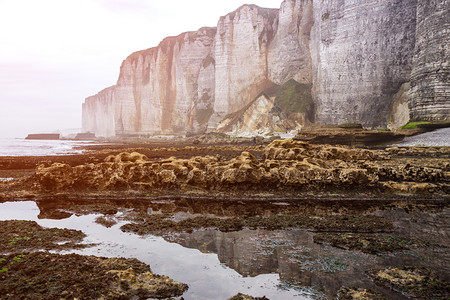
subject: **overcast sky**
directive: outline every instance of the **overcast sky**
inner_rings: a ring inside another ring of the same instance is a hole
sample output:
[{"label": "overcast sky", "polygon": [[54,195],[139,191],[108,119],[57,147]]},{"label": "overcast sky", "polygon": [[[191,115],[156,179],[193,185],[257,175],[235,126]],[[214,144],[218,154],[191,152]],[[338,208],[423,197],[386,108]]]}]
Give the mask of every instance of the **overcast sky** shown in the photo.
[{"label": "overcast sky", "polygon": [[232,11],[245,3],[252,3],[264,7],[279,8],[282,0],[255,0],[248,2],[241,0],[214,1],[208,0],[19,0],[0,0],[0,137],[24,137],[29,133],[35,133],[81,127],[81,106],[85,98],[115,83],[117,79],[121,62],[132,52],[156,46],[164,37],[177,35],[183,32],[196,30],[204,26],[216,26],[219,17]]}]

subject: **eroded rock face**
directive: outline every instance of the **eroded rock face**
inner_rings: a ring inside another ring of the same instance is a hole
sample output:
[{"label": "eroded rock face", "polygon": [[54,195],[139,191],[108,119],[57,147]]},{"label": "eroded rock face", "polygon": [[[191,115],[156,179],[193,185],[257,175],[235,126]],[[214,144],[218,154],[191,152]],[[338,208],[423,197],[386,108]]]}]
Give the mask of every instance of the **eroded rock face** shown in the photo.
[{"label": "eroded rock face", "polygon": [[316,98],[316,114],[317,122],[323,124],[340,124],[350,122],[360,123],[369,127],[386,126],[392,99],[403,83],[409,81],[411,71],[415,37],[416,1],[404,0],[394,2],[381,0],[363,0],[359,1],[329,0],[323,1],[315,0],[314,5],[314,25],[311,36],[311,54],[313,58],[313,80]]},{"label": "eroded rock face", "polygon": [[79,165],[74,167],[64,164],[56,163],[48,167],[43,165],[38,167],[33,178],[36,183],[36,188],[41,191],[94,190],[98,191],[132,189],[144,190],[158,188],[185,188],[192,187],[221,190],[226,189],[245,189],[254,188],[258,189],[285,188],[294,187],[307,190],[331,187],[345,190],[350,188],[379,189],[393,192],[416,193],[430,193],[439,192],[448,180],[448,172],[438,167],[434,168],[410,165],[400,165],[390,161],[387,152],[351,148],[343,146],[312,145],[304,142],[289,140],[277,140],[265,147],[262,159],[258,159],[250,153],[245,151],[238,156],[228,160],[217,156],[198,156],[187,159],[179,159],[175,157],[157,161],[150,161],[144,155],[137,153],[122,153],[116,156],[108,156],[103,163]]},{"label": "eroded rock face", "polygon": [[[216,28],[202,28],[198,31],[184,33],[176,37],[169,37],[162,41],[158,47],[134,53],[123,62],[117,84],[109,89],[87,99],[83,109],[83,130],[94,132],[99,136],[148,134],[168,134],[185,133],[191,131],[204,131],[211,112],[214,96],[214,78],[213,73],[214,61],[211,57],[211,49],[216,32]],[[100,126],[99,123],[108,123]]]},{"label": "eroded rock face", "polygon": [[267,77],[268,69],[267,58],[269,45],[273,38],[276,23],[277,10],[263,8],[253,5],[245,5],[234,12],[220,18],[217,27],[217,32],[215,40],[214,54],[216,66],[215,75],[216,81],[215,90],[214,113],[209,123],[209,128],[216,128],[219,123],[227,114],[240,110],[257,96],[263,90],[272,84]]},{"label": "eroded rock face", "polygon": [[[158,47],[134,53],[123,62],[117,84],[87,99],[83,107],[83,131],[95,132],[97,136],[173,134],[194,134],[217,130],[241,133],[255,129],[260,132],[281,132],[298,128],[309,123],[325,124],[360,123],[367,127],[397,128],[409,119],[408,105],[413,120],[448,120],[450,114],[448,101],[449,39],[448,2],[443,0],[401,0],[393,2],[386,0],[284,0],[279,10],[262,8],[252,5],[245,5],[220,18],[216,28],[206,28],[164,39]],[[305,115],[289,114],[281,117],[287,124],[282,124],[271,116],[271,111],[263,111],[250,104],[257,99],[270,102],[271,96],[261,98],[265,91],[275,85],[283,85],[290,80],[307,85],[312,97],[311,107]],[[223,126],[238,113],[247,114],[238,125]],[[261,117],[262,121],[257,124],[253,121]]]},{"label": "eroded rock face", "polygon": [[114,117],[115,109],[115,86],[113,86],[103,90],[96,95],[87,98],[83,104],[82,109],[82,127],[84,132],[91,132],[99,136],[107,137],[116,135]]},{"label": "eroded rock face", "polygon": [[449,87],[450,77],[450,37],[449,2],[446,0],[418,0],[417,9],[417,16],[416,39],[414,55],[414,65],[411,76],[411,81],[412,89],[409,103],[411,111],[411,116],[413,120],[450,120],[450,91]]},{"label": "eroded rock face", "polygon": [[268,58],[270,80],[277,84],[282,84],[286,82],[291,78],[301,83],[312,84],[312,67],[310,43],[310,36],[312,27],[314,23],[313,0],[284,0],[281,5],[278,16],[278,24],[273,41],[270,46],[270,50]]},{"label": "eroded rock face", "polygon": [[394,130],[399,128],[406,124],[410,121],[410,111],[408,105],[408,92],[410,89],[410,83],[403,83],[398,92],[393,96],[393,100],[392,105],[388,119],[388,129]]}]

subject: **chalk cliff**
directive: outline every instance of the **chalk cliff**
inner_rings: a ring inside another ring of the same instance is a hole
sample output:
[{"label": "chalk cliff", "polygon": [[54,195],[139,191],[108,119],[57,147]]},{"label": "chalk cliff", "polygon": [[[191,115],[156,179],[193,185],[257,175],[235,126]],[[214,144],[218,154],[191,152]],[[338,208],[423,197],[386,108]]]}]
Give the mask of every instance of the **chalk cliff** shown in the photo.
[{"label": "chalk cliff", "polygon": [[178,135],[193,134],[216,130],[237,133],[254,132],[261,133],[290,131],[311,123],[328,124],[356,122],[368,127],[397,127],[410,120],[448,120],[450,111],[449,64],[449,0],[285,0],[279,9],[260,8],[254,5],[243,5],[235,11],[220,18],[216,28],[205,28],[164,39],[157,47],[133,53],[122,64],[117,84],[87,99],[83,105],[83,131],[95,132],[97,136],[174,134]]},{"label": "chalk cliff", "polygon": [[389,111],[393,96],[397,93],[403,83],[409,81],[411,71],[415,37],[416,0],[399,0],[395,1],[377,0],[329,0],[327,1],[314,1],[315,22],[311,40],[312,45],[314,83],[317,123],[334,124],[351,122],[360,123],[370,127],[386,127]]},{"label": "chalk cliff", "polygon": [[417,19],[416,40],[413,61],[414,62],[411,77],[411,95],[409,103],[412,120],[450,120],[450,1],[446,0],[418,0],[417,11]]}]

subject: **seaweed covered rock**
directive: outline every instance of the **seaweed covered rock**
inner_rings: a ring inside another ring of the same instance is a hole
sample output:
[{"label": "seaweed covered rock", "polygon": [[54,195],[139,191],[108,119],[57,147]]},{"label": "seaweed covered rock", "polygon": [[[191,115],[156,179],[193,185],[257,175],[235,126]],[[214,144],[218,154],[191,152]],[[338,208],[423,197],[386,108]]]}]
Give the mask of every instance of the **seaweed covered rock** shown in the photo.
[{"label": "seaweed covered rock", "polygon": [[34,221],[12,220],[6,220],[4,221],[0,221],[0,253],[8,253],[18,251],[29,251],[39,249],[52,250],[56,250],[76,248],[83,248],[87,246],[81,243],[86,234],[78,230],[54,228],[43,228]]},{"label": "seaweed covered rock", "polygon": [[269,300],[268,298],[264,296],[262,297],[255,297],[240,293],[238,293],[238,294],[230,298],[227,299],[230,300]]},{"label": "seaweed covered rock", "polygon": [[338,292],[338,298],[336,299],[343,300],[386,300],[389,299],[385,297],[379,293],[368,289],[359,288],[351,287],[341,287],[339,291]]},{"label": "seaweed covered rock", "polygon": [[[2,271],[0,275],[0,293],[2,299],[109,299],[130,299],[165,298],[180,296],[188,289],[188,285],[174,281],[166,276],[156,275],[152,273],[149,266],[135,259],[113,258],[100,258],[92,256],[84,256],[75,254],[63,255],[45,252],[36,252],[34,253],[14,253],[0,258],[0,267]],[[48,265],[53,266],[48,269]]]},{"label": "seaweed covered rock", "polygon": [[450,296],[450,285],[448,282],[437,277],[435,273],[427,269],[419,267],[393,267],[379,270],[369,270],[368,274],[377,285],[387,287],[399,291],[409,298],[420,299],[448,299]]},{"label": "seaweed covered rock", "polygon": [[39,165],[33,178],[37,190],[49,192],[71,190],[91,190],[95,191],[137,189],[141,190],[165,188],[182,188],[193,187],[213,190],[230,189],[259,189],[290,188],[312,190],[331,188],[345,190],[357,188],[405,193],[434,193],[444,190],[450,183],[449,173],[438,166],[424,166],[407,163],[403,164],[391,159],[388,152],[354,148],[345,146],[313,145],[304,142],[289,140],[276,140],[262,149],[264,157],[260,158],[247,151],[243,151],[238,156],[228,159],[218,155],[195,156],[190,158],[171,157],[163,160],[149,160],[145,155],[135,152],[125,152],[107,157],[104,162],[74,166],[58,163],[49,166]]},{"label": "seaweed covered rock", "polygon": [[105,158],[104,162],[129,162],[144,161],[148,160],[148,157],[143,154],[136,152],[129,153],[125,152],[123,152],[117,155],[111,155]]}]

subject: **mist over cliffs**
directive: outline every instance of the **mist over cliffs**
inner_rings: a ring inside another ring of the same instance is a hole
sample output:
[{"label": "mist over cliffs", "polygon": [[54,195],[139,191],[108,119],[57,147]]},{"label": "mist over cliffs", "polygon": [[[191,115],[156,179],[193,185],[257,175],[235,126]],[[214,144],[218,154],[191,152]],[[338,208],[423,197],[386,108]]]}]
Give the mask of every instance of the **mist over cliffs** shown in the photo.
[{"label": "mist over cliffs", "polygon": [[450,8],[447,0],[285,0],[279,9],[260,8],[254,5],[245,5],[219,19],[217,26],[166,38],[156,47],[133,53],[123,61],[116,84],[86,99],[83,105],[82,126],[84,131],[94,132],[98,136],[157,135],[162,134],[185,135],[216,131],[242,133],[286,132],[311,124],[336,124],[355,122],[371,128],[399,127],[410,120],[450,120],[449,82]]}]

